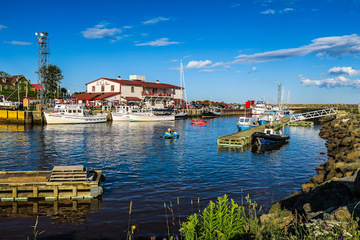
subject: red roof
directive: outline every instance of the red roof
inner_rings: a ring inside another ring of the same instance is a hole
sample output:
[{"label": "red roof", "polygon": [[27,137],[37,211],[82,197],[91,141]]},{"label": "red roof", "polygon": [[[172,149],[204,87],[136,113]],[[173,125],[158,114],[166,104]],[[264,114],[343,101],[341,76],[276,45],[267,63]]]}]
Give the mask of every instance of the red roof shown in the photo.
[{"label": "red roof", "polygon": [[103,100],[110,97],[114,96],[121,93],[117,92],[116,93],[110,92],[112,93],[82,93],[75,96],[77,99],[78,100],[90,100],[88,101],[95,100]]},{"label": "red roof", "polygon": [[40,84],[31,84],[31,86],[35,88],[36,92],[38,90],[44,90],[44,87]]},{"label": "red roof", "polygon": [[125,97],[125,100],[130,101],[141,101],[141,99],[136,97]]},{"label": "red roof", "polygon": [[95,100],[103,100],[110,97],[120,94],[120,92],[116,92],[116,93],[111,92],[109,93],[101,93],[97,96],[94,98],[92,99]]},{"label": "red roof", "polygon": [[162,83],[148,82],[136,80],[122,80],[106,78],[100,78],[85,84],[87,85],[94,82],[99,80],[102,79],[114,82],[120,84],[124,85],[139,86],[155,88],[160,88],[169,89],[167,88],[174,89],[182,89],[181,87],[169,84]]}]

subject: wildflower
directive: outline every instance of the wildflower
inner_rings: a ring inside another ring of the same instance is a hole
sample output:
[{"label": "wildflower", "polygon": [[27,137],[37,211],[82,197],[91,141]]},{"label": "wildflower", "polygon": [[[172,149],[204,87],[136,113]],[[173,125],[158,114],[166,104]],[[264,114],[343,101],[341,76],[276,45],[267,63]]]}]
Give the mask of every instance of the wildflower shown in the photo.
[{"label": "wildflower", "polygon": [[333,228],[331,226],[327,226],[327,229],[330,230]]},{"label": "wildflower", "polygon": [[249,225],[246,225],[245,228],[247,230],[249,230]]}]

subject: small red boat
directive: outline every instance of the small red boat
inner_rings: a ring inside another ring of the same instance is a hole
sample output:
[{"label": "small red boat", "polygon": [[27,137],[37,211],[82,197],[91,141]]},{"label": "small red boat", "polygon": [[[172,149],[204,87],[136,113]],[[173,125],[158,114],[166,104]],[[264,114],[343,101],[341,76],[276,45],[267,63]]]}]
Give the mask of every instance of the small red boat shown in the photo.
[{"label": "small red boat", "polygon": [[204,120],[200,118],[201,119],[196,120],[195,118],[195,120],[191,120],[191,124],[196,125],[207,125],[210,123],[206,121],[204,121]]}]

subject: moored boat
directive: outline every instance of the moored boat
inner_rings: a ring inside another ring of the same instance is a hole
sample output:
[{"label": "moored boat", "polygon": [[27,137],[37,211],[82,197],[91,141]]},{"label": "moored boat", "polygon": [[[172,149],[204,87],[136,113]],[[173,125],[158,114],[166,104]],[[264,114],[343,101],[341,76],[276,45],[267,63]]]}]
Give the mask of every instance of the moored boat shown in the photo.
[{"label": "moored boat", "polygon": [[204,118],[209,117],[219,117],[221,116],[221,112],[219,111],[214,110],[216,109],[210,108],[209,109],[205,109],[201,112],[201,116]]},{"label": "moored boat", "polygon": [[176,110],[174,111],[175,117],[175,119],[182,119],[187,118],[185,117],[189,114],[188,113],[180,110]]},{"label": "moored boat", "polygon": [[140,109],[139,111],[134,113],[130,113],[130,122],[152,122],[157,121],[155,122],[162,121],[174,121],[175,119],[175,115],[174,115],[172,110],[164,109]]},{"label": "moored boat", "polygon": [[113,121],[130,121],[130,113],[134,113],[140,110],[138,106],[118,106],[115,108],[115,112],[111,112],[112,120]]},{"label": "moored boat", "polygon": [[289,139],[291,137],[288,135],[284,135],[281,131],[277,132],[272,128],[266,128],[265,127],[264,132],[256,132],[252,134],[251,139],[251,143],[254,144],[267,144],[279,142],[283,142]]},{"label": "moored boat", "polygon": [[242,117],[239,117],[237,124],[238,131],[243,131],[251,128],[255,126],[257,125],[253,122],[253,118],[252,117],[248,117],[244,116],[246,117],[240,116]]},{"label": "moored boat", "polygon": [[98,123],[103,123],[107,121],[107,115],[105,114],[92,114],[90,109],[90,111],[89,112],[85,112],[83,107],[82,105],[74,104],[57,104],[59,105],[55,105],[54,110],[53,112],[44,112],[45,117],[47,125],[48,124],[75,124]]}]

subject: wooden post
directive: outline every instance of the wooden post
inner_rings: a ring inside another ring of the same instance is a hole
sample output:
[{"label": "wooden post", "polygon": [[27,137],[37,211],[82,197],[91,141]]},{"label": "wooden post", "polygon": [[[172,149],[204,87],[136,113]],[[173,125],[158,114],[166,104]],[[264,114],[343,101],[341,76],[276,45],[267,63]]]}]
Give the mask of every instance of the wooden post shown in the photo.
[{"label": "wooden post", "polygon": [[12,196],[13,198],[17,198],[18,196],[18,191],[17,187],[13,187],[12,192]]},{"label": "wooden post", "polygon": [[77,196],[77,187],[75,187],[77,186],[73,187],[72,192],[73,196]]},{"label": "wooden post", "polygon": [[53,188],[54,193],[54,197],[59,197],[59,191],[58,186],[54,186],[54,190]]},{"label": "wooden post", "polygon": [[33,197],[38,197],[38,188],[39,187],[35,186],[33,188]]}]

